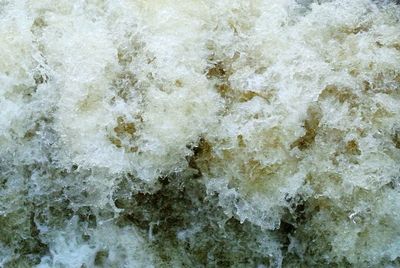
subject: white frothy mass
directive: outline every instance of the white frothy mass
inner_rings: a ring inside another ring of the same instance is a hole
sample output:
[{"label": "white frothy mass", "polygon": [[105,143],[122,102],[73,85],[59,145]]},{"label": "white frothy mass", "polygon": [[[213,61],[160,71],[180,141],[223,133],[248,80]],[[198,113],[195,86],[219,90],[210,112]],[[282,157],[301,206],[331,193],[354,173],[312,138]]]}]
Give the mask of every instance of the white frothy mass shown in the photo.
[{"label": "white frothy mass", "polygon": [[342,0],[323,1],[267,0],[174,1],[170,0],[58,0],[0,0],[0,267],[17,267],[319,267],[328,265],[366,267],[400,266],[400,8],[394,1]]}]

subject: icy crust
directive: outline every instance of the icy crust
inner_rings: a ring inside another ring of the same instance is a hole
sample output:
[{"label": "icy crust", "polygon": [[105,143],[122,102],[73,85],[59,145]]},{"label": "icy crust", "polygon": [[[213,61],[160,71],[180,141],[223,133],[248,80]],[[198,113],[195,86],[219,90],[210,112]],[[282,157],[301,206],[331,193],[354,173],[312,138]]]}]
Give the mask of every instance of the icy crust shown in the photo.
[{"label": "icy crust", "polygon": [[73,1],[0,1],[0,267],[165,267],[206,266],[229,267],[257,266],[261,267],[338,266],[370,266],[399,265],[400,233],[398,210],[400,165],[400,8],[391,1],[349,0],[323,1],[194,1]]}]

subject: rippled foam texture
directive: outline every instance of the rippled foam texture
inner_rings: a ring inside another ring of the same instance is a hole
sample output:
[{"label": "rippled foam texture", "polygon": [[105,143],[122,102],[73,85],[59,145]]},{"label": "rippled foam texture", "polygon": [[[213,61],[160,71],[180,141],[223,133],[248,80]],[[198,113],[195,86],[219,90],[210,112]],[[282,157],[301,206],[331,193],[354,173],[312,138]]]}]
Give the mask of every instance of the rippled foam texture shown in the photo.
[{"label": "rippled foam texture", "polygon": [[394,267],[400,264],[400,7],[396,1],[352,0],[256,0],[184,1],[162,0],[73,0],[0,0],[0,267],[15,267],[311,267],[335,266]]}]

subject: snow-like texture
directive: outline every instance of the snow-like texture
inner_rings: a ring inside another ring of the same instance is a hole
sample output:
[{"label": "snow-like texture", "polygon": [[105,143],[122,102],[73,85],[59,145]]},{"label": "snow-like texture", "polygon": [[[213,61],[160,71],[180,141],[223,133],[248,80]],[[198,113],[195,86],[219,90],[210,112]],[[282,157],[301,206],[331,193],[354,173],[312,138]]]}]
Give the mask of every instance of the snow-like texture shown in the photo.
[{"label": "snow-like texture", "polygon": [[400,267],[400,7],[395,1],[353,0],[312,1],[304,0],[188,0],[184,1],[164,0],[0,0],[0,267],[325,267]]}]

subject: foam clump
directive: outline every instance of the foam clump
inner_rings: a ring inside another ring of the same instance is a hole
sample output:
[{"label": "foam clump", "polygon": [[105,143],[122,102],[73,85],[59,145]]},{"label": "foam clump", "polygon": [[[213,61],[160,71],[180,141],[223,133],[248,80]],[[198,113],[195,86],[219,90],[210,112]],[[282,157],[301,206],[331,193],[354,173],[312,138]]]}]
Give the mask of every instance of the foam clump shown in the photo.
[{"label": "foam clump", "polygon": [[42,256],[41,263],[36,267],[40,268],[53,267],[80,267],[84,266],[89,267],[95,266],[106,267],[155,267],[155,258],[152,253],[146,246],[146,242],[134,228],[119,228],[114,225],[104,224],[93,230],[83,233],[79,233],[79,228],[77,223],[77,219],[73,218],[67,226],[65,230],[59,230],[49,241],[50,256]]},{"label": "foam clump", "polygon": [[349,0],[315,1],[274,0],[268,1],[219,1],[215,3],[191,0],[180,3],[173,1],[48,1],[25,0],[16,2],[0,1],[0,208],[0,267],[173,267],[200,266],[232,267],[366,266],[399,266],[400,235],[398,210],[400,162],[400,7],[395,1]]}]

